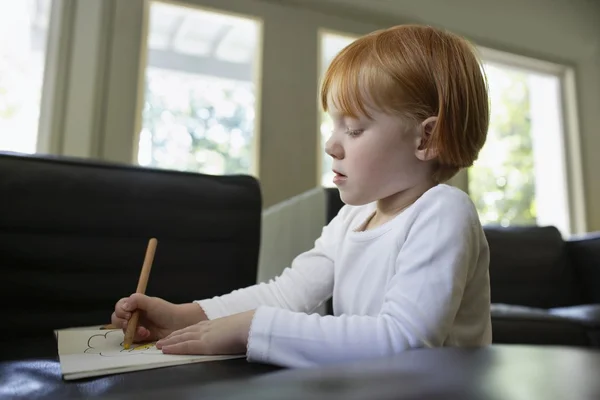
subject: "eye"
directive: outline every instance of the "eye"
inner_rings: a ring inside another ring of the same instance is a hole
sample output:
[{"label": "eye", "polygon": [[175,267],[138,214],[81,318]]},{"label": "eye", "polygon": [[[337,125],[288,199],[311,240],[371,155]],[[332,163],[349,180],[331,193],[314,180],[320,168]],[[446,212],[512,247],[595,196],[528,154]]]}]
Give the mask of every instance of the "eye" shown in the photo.
[{"label": "eye", "polygon": [[345,133],[352,137],[356,137],[363,133],[364,130],[360,129],[353,130],[349,129]]}]

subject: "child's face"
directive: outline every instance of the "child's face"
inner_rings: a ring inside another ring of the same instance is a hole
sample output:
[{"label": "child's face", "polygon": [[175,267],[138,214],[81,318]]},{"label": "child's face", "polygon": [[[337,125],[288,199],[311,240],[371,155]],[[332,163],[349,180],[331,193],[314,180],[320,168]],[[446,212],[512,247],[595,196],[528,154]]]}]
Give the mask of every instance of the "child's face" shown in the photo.
[{"label": "child's face", "polygon": [[335,106],[334,102],[328,100],[328,112],[333,119],[334,129],[326,145],[326,152],[333,158],[332,167],[335,173],[334,182],[339,189],[342,200],[349,205],[361,205],[389,197],[421,184],[430,178],[432,172],[429,164],[418,157],[421,140],[420,126],[408,123],[403,117],[388,114],[367,107],[372,119],[365,116],[354,118],[343,115]]}]

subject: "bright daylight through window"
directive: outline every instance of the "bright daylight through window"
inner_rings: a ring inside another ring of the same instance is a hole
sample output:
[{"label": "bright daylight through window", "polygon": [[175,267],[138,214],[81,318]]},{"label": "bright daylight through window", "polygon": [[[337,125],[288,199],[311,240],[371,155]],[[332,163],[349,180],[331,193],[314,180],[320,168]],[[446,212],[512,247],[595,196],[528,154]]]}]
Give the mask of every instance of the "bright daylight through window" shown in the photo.
[{"label": "bright daylight through window", "polygon": [[52,0],[21,0],[17,1],[0,1],[0,66],[0,150],[5,150],[24,153],[35,153],[37,144],[40,109],[45,62],[48,29]]},{"label": "bright daylight through window", "polygon": [[516,225],[553,225],[566,234],[570,230],[566,187],[563,122],[561,103],[561,82],[559,76],[513,67],[499,63],[486,62],[484,66],[488,80],[491,105],[491,115],[487,141],[474,166],[469,169],[469,193],[475,202],[483,224]]},{"label": "bright daylight through window", "polygon": [[142,114],[142,128],[139,141],[138,161],[141,165],[214,174],[252,173],[255,167],[254,153],[257,88],[255,80],[259,47],[260,23],[252,19],[211,12],[196,8],[152,2],[150,12],[147,66],[145,74],[145,97]]}]

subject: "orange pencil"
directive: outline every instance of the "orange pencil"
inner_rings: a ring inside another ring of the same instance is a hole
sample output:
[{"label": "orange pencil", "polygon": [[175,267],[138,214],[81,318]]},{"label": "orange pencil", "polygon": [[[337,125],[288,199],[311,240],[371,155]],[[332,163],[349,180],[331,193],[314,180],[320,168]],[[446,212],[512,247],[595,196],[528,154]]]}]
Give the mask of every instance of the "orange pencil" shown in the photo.
[{"label": "orange pencil", "polygon": [[[140,293],[145,294],[146,289],[157,245],[157,240],[153,238],[149,240],[146,252],[145,257],[137,287],[136,293]],[[125,333],[124,346],[125,349],[129,349],[132,343],[138,326],[139,313],[136,309],[133,313],[128,323],[127,328]]]}]

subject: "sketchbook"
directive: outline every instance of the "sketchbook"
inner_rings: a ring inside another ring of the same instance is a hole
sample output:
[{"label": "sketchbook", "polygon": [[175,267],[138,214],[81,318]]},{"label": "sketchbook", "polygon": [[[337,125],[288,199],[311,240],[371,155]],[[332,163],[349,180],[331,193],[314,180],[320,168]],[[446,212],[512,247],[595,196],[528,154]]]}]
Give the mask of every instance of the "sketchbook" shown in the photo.
[{"label": "sketchbook", "polygon": [[205,356],[191,355],[168,355],[157,349],[154,342],[150,343],[136,344],[125,350],[123,346],[124,338],[123,330],[89,329],[65,329],[55,331],[58,347],[58,352],[62,376],[66,380],[72,380],[90,377],[106,375],[194,363],[222,360],[245,357],[241,355]]}]

